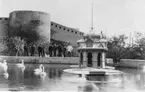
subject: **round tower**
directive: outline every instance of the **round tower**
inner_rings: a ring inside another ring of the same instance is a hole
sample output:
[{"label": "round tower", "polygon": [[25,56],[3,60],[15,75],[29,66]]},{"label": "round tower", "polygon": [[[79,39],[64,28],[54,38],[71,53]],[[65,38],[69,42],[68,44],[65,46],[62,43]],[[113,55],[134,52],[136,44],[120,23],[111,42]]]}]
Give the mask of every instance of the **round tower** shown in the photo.
[{"label": "round tower", "polygon": [[9,36],[13,37],[14,36],[19,36],[25,39],[29,43],[37,41],[46,42],[50,42],[50,15],[48,13],[36,11],[14,11],[12,12],[11,12],[9,16],[10,16],[9,19]]}]

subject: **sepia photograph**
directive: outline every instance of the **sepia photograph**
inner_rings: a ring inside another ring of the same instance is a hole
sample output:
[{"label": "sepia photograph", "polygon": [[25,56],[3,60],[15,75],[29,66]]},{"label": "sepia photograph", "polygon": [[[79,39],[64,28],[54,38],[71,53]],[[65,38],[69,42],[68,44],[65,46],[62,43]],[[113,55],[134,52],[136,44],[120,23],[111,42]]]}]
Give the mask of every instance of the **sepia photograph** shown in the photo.
[{"label": "sepia photograph", "polygon": [[145,0],[0,0],[0,92],[145,92]]}]

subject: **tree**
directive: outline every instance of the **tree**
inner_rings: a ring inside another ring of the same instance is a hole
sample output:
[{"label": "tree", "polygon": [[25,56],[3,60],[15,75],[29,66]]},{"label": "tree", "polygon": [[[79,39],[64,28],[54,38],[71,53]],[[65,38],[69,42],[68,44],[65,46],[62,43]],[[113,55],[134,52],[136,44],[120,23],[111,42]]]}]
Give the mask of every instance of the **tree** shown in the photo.
[{"label": "tree", "polygon": [[22,38],[21,40],[21,37],[15,36],[17,37],[11,38],[14,45],[15,45],[15,49],[17,50],[16,56],[20,55],[21,56],[23,51],[25,51],[23,49],[25,42]]},{"label": "tree", "polygon": [[7,37],[1,37],[0,40],[0,54],[3,55],[7,55],[8,51],[7,41]]},{"label": "tree", "polygon": [[107,57],[112,58],[113,58],[114,63],[120,62],[119,61],[120,59],[125,57],[125,51],[126,53],[125,44],[126,46],[125,40],[128,38],[126,36],[122,34],[122,35],[117,36],[113,36],[113,37],[109,39],[108,44],[107,48],[108,46],[108,52]]},{"label": "tree", "polygon": [[40,28],[43,24],[44,23],[40,20],[33,20],[29,21],[30,22],[23,24],[25,23],[20,23],[17,25],[10,26],[9,35],[11,37],[16,37],[17,36],[22,38],[20,39],[24,39],[27,44],[34,43],[41,40],[46,41],[46,40],[49,41],[48,36],[50,35],[47,35],[47,31],[49,30],[46,30],[46,32]]},{"label": "tree", "polygon": [[137,32],[135,36],[136,38],[135,43],[134,52],[138,54],[137,55],[141,58],[139,59],[145,59],[145,38],[142,33]]}]

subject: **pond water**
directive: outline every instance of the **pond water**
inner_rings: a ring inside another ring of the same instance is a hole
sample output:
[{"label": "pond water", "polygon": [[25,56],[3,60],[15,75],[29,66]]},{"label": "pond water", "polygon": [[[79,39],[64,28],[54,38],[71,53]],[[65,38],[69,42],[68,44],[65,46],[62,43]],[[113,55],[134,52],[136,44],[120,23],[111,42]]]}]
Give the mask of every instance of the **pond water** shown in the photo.
[{"label": "pond water", "polygon": [[145,73],[140,69],[136,69],[120,68],[116,69],[124,72],[124,74],[122,75],[102,76],[89,76],[86,78],[90,80],[88,81],[82,79],[77,75],[68,74],[63,72],[63,69],[69,68],[69,65],[65,65],[49,64],[44,64],[46,75],[45,77],[41,77],[37,75],[34,74],[34,69],[38,68],[39,66],[39,64],[25,64],[26,68],[24,71],[16,66],[15,64],[8,64],[8,72],[9,76],[10,77],[6,78],[2,75],[0,77],[0,91],[50,91],[48,92],[55,91],[62,91],[69,92],[67,91],[80,92],[129,92],[127,91],[134,92],[144,92],[145,90]]}]

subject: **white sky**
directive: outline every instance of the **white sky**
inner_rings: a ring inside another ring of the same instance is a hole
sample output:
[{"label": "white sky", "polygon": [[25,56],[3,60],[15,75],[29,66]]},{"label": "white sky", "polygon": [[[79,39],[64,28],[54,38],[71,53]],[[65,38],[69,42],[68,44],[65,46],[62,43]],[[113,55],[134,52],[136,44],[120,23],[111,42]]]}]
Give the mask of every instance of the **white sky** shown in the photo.
[{"label": "white sky", "polygon": [[110,36],[115,34],[119,34],[123,33],[127,35],[128,36],[130,32],[137,31],[144,32],[145,28],[145,0],[5,0],[0,0],[0,17],[8,17],[10,12],[14,11],[15,10],[32,10],[43,11],[49,13],[51,16],[51,21],[53,21],[66,26],[74,28],[78,28],[83,32],[89,32],[91,24],[91,5],[92,1],[94,2],[94,25],[95,31],[96,33],[100,33],[100,31],[106,32],[107,29],[107,35]]}]

